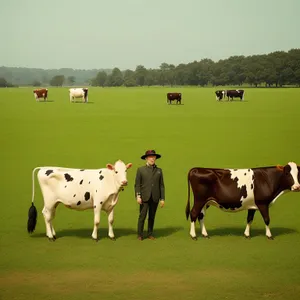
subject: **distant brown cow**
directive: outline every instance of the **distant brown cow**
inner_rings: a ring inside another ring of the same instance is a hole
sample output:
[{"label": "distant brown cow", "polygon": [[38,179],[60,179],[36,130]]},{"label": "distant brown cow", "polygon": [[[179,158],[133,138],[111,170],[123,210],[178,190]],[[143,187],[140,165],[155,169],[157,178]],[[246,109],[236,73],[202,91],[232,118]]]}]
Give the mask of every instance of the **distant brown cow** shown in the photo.
[{"label": "distant brown cow", "polygon": [[171,104],[174,99],[174,101],[177,100],[177,105],[178,103],[181,104],[181,102],[182,94],[180,93],[167,93],[167,103],[170,104]]},{"label": "distant brown cow", "polygon": [[45,102],[48,98],[48,89],[37,89],[33,91],[36,101],[39,101],[39,99],[43,98]]}]

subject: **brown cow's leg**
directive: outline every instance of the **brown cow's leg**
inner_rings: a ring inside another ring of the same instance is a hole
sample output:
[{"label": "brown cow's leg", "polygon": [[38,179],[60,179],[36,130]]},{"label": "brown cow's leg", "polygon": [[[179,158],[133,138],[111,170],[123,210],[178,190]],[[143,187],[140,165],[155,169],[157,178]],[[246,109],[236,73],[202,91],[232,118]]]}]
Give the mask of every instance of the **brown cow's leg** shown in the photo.
[{"label": "brown cow's leg", "polygon": [[200,213],[198,217],[199,223],[200,221],[201,232],[203,237],[208,238],[210,237],[208,236],[204,222],[204,216],[205,218],[206,209],[210,206],[206,206],[205,210],[204,208],[203,208]]},{"label": "brown cow's leg", "polygon": [[273,239],[269,226],[270,222],[269,211],[268,205],[262,204],[264,205],[259,204],[261,205],[257,205],[260,212],[264,220],[266,227],[266,235],[268,239]]},{"label": "brown cow's leg", "polygon": [[247,220],[247,224],[246,228],[244,232],[244,236],[247,238],[250,238],[250,227],[253,221],[253,220],[256,210],[252,209],[249,209],[248,211]]},{"label": "brown cow's leg", "polygon": [[205,204],[205,202],[201,202],[201,199],[194,197],[194,205],[190,213],[191,223],[190,234],[193,240],[196,240],[197,238],[196,236],[195,223],[198,217],[199,217],[202,210]]}]

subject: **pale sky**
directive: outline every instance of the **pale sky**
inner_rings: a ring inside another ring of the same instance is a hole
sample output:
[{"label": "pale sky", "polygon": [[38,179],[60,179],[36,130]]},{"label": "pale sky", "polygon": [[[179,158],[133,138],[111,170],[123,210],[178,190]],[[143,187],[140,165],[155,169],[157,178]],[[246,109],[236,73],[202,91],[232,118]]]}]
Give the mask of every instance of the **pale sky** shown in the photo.
[{"label": "pale sky", "polygon": [[211,57],[214,61],[234,55],[247,55],[267,53],[278,50],[286,51],[292,48],[300,48],[300,0],[105,0],[0,0],[0,66],[31,67],[50,69],[59,68],[94,69],[118,67],[122,70],[127,68],[132,69],[141,64],[148,68],[157,68],[163,61],[177,65]]}]

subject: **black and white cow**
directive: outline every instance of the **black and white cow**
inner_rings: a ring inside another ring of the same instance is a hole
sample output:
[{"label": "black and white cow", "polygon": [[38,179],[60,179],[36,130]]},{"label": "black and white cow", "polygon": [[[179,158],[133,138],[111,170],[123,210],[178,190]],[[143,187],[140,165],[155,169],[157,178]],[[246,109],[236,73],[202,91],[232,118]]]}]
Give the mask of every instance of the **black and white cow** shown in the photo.
[{"label": "black and white cow", "polygon": [[72,102],[77,98],[82,98],[83,102],[88,102],[88,88],[72,88],[70,89],[69,90],[70,102]]},{"label": "black and white cow", "polygon": [[131,163],[127,164],[119,160],[113,165],[107,163],[106,168],[98,169],[89,169],[85,170],[56,167],[39,167],[34,169],[32,175],[33,184],[32,205],[29,210],[29,217],[27,227],[28,232],[32,233],[35,229],[37,217],[37,212],[34,203],[34,172],[39,169],[37,176],[44,199],[44,207],[42,211],[45,221],[47,237],[51,240],[56,240],[56,234],[52,224],[55,214],[55,210],[59,203],[63,204],[68,208],[78,210],[94,209],[94,228],[92,234],[93,240],[98,240],[98,226],[100,222],[100,214],[101,210],[107,212],[108,216],[108,227],[109,225],[108,236],[114,240],[113,224],[114,218],[114,208],[118,201],[119,193],[122,188],[127,185],[127,171],[132,165]]}]

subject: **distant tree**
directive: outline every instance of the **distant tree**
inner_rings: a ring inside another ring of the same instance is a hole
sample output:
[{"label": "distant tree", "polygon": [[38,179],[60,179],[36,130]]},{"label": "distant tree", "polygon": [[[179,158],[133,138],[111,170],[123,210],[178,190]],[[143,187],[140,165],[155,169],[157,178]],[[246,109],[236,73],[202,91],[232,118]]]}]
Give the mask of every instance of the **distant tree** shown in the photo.
[{"label": "distant tree", "polygon": [[98,75],[93,79],[92,84],[94,86],[100,86],[104,87],[106,81],[108,76],[106,72],[104,71],[100,71],[96,74]]},{"label": "distant tree", "polygon": [[52,78],[50,81],[50,85],[53,86],[62,86],[65,80],[65,76],[63,75],[57,75],[53,77]]},{"label": "distant tree", "polygon": [[7,87],[8,84],[5,78],[1,77],[0,80],[0,87]]},{"label": "distant tree", "polygon": [[139,86],[144,86],[147,74],[147,69],[142,65],[138,65],[136,68],[135,72],[136,84]]},{"label": "distant tree", "polygon": [[37,80],[36,80],[31,84],[35,87],[40,87],[41,86],[41,82]]},{"label": "distant tree", "polygon": [[75,76],[70,76],[67,78],[67,82],[71,85],[73,85],[75,82]]},{"label": "distant tree", "polygon": [[109,82],[109,86],[113,86],[115,87],[124,85],[123,84],[123,75],[119,68],[115,68],[112,70],[112,74],[110,75]]}]

